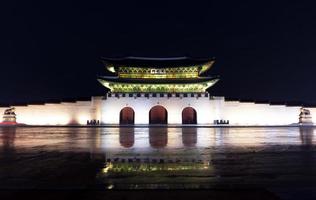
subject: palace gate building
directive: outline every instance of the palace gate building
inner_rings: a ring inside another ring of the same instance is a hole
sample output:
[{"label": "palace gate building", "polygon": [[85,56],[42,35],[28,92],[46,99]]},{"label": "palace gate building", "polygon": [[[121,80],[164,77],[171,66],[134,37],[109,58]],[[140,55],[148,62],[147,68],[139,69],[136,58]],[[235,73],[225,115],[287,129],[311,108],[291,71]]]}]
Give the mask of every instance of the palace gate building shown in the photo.
[{"label": "palace gate building", "polygon": [[[104,96],[95,96],[90,99],[69,101],[36,103],[24,105],[15,105],[0,107],[0,112],[5,113],[14,109],[14,119],[19,123],[30,125],[117,125],[121,124],[134,125],[164,124],[179,125],[187,124],[192,125],[223,125],[246,126],[287,125],[310,124],[314,122],[313,116],[316,111],[314,107],[304,107],[300,105],[272,104],[268,102],[245,102],[228,100],[223,97],[213,96],[211,87],[219,80],[218,76],[211,75],[211,68],[216,60],[212,59],[194,59],[185,57],[171,58],[150,58],[129,57],[120,59],[102,58],[106,71],[97,80],[106,88]],[[3,117],[8,120],[8,115]]]}]

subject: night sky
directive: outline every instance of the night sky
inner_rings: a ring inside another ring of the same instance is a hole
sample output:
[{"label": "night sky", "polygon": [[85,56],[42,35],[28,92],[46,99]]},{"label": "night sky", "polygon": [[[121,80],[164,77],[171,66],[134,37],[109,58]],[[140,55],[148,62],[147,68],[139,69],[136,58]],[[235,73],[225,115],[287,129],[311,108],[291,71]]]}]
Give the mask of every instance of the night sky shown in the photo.
[{"label": "night sky", "polygon": [[201,58],[216,57],[216,62],[210,72],[211,75],[218,75],[222,78],[209,92],[214,95],[239,99],[281,101],[300,101],[308,103],[316,103],[316,58],[316,4],[295,3],[276,1],[272,3],[253,1],[246,3],[238,1],[217,1],[205,3],[194,1],[190,4],[165,2],[155,3],[151,1],[137,3],[133,1],[126,2],[116,1],[78,1],[58,3],[54,1],[15,1],[11,0],[1,4],[0,13],[1,18],[0,45],[1,86],[0,103],[15,103],[41,101],[56,99],[87,97],[95,95],[102,95],[107,91],[96,80],[97,76],[105,74],[105,69],[100,60],[101,56],[108,57],[135,56],[162,57],[187,56]]}]

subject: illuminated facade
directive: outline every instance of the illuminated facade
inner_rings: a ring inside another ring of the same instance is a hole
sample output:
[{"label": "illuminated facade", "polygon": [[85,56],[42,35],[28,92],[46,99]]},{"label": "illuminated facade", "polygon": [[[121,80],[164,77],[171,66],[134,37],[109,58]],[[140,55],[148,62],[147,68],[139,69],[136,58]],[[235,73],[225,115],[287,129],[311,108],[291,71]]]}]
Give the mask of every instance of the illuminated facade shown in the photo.
[{"label": "illuminated facade", "polygon": [[[67,102],[19,105],[13,105],[9,107],[0,107],[0,112],[5,113],[10,109],[15,109],[15,119],[18,124],[37,125],[118,125],[122,124],[135,125],[161,124],[178,125],[204,125],[225,126],[229,125],[240,126],[293,125],[305,124],[312,125],[315,121],[316,107],[291,106],[283,104],[274,104],[258,102],[244,102],[227,100],[223,97],[212,96],[207,90],[218,81],[218,77],[209,75],[209,71],[214,63],[214,59],[191,59],[186,57],[161,59],[128,57],[121,59],[102,59],[108,74],[97,78],[99,82],[109,90],[105,95],[85,100]],[[3,117],[8,121],[8,113]]]}]

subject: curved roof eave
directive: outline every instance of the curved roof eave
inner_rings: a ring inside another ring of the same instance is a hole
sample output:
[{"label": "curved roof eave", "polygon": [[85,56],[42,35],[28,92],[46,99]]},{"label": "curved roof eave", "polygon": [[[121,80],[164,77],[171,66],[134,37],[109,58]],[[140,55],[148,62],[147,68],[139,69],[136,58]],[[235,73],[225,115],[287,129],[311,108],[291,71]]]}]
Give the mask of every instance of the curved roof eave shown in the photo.
[{"label": "curved roof eave", "polygon": [[218,76],[212,77],[189,78],[177,79],[152,79],[148,78],[144,79],[136,79],[138,78],[132,79],[121,79],[117,77],[105,76],[100,76],[98,79],[99,81],[119,84],[128,84],[126,83],[135,84],[191,84],[206,83],[212,81],[216,81],[216,83],[219,79],[219,77]]},{"label": "curved roof eave", "polygon": [[[111,93],[113,91],[115,87],[111,84],[127,84],[125,83],[121,83],[108,81],[106,80],[98,79],[99,82],[105,87],[109,89],[110,89]],[[193,83],[189,83],[192,84],[203,84],[203,90],[205,91],[209,88],[216,84],[219,79],[212,79],[214,80],[203,81],[205,82]],[[131,83],[131,85],[137,84],[135,85],[141,84],[145,84],[143,83]],[[175,84],[171,84],[171,85],[182,84],[180,83],[173,83]],[[151,85],[153,84],[147,83],[144,85]],[[141,90],[140,92],[142,92]],[[193,90],[192,92],[194,92]],[[198,90],[197,92],[199,92]]]},{"label": "curved roof eave", "polygon": [[202,65],[200,72],[199,70],[199,75],[200,75],[208,71],[209,69],[210,71],[210,69],[213,65],[215,62],[215,60],[212,60],[206,63],[207,64]]},{"label": "curved roof eave", "polygon": [[108,69],[114,66],[115,68],[118,66],[142,67],[160,68],[177,67],[197,66],[203,66],[215,60],[215,58],[201,58],[179,57],[160,58],[142,57],[132,57],[112,58],[103,57],[101,58],[103,63]]}]

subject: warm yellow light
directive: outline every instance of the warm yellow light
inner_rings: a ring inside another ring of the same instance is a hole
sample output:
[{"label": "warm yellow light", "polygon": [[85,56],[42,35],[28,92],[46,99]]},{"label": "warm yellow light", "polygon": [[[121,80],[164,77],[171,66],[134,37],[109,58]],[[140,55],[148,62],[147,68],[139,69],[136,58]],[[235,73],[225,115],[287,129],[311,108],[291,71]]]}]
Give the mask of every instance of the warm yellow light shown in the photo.
[{"label": "warm yellow light", "polygon": [[172,93],[186,93],[201,92],[205,92],[207,88],[208,88],[214,85],[218,80],[218,79],[209,80],[204,82],[198,83],[173,83],[167,84],[159,83],[155,84],[143,83],[131,83],[117,82],[113,82],[106,80],[98,79],[101,84],[111,90],[111,92],[120,92],[124,93],[137,92],[145,92],[143,93],[150,92],[161,93],[165,92]]},{"label": "warm yellow light", "polygon": [[110,170],[113,168],[113,164],[110,162],[109,161],[106,165],[106,167],[102,169],[102,172],[106,174],[106,173],[110,172],[108,171]]}]

